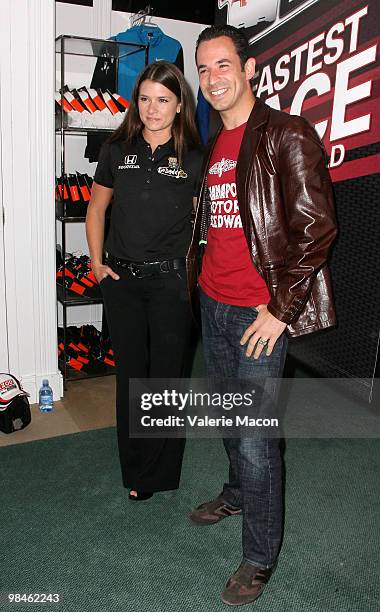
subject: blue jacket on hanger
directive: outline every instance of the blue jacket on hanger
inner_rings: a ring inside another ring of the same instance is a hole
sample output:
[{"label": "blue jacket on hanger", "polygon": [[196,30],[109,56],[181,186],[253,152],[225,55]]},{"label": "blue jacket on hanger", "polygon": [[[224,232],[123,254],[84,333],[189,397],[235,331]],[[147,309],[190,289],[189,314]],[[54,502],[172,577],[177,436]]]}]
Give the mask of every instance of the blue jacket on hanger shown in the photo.
[{"label": "blue jacket on hanger", "polygon": [[[119,42],[125,42],[148,45],[148,64],[158,60],[165,60],[174,63],[183,72],[184,68],[183,61],[183,52],[182,47],[178,40],[166,35],[158,26],[146,24],[142,24],[131,28],[112,37],[110,39]],[[134,85],[137,76],[145,66],[145,52],[140,52],[120,58],[118,70],[118,92],[129,101]]]}]

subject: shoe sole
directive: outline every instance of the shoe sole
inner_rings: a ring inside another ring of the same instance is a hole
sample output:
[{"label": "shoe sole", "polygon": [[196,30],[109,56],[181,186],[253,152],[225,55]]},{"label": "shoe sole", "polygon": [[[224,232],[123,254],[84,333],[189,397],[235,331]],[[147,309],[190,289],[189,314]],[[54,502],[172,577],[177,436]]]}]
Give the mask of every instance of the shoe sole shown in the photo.
[{"label": "shoe sole", "polygon": [[225,519],[227,519],[234,516],[241,516],[242,512],[240,511],[239,513],[235,513],[227,516],[220,517],[213,520],[204,520],[192,517],[193,516],[189,515],[189,520],[194,523],[200,525],[210,525],[215,524]]},{"label": "shoe sole", "polygon": [[235,512],[231,514],[220,516],[218,516],[214,519],[202,519],[200,516],[199,518],[195,515],[192,513],[189,514],[189,518],[191,522],[201,525],[208,525],[215,524],[225,519],[235,516],[241,516],[243,511],[239,510],[238,512]]},{"label": "shoe sole", "polygon": [[262,590],[260,594],[254,599],[253,600],[236,603],[230,602],[224,599],[222,595],[221,597],[221,601],[226,605],[233,606],[240,606],[245,605],[256,602],[261,596],[264,590]]}]

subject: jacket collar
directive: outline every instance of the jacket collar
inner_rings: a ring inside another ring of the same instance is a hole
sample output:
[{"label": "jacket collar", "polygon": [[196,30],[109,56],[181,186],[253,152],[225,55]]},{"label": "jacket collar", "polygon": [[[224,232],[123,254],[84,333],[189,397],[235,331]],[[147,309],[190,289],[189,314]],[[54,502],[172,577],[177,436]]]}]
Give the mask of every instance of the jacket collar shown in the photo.
[{"label": "jacket collar", "polygon": [[257,97],[255,99],[255,103],[252,110],[247,123],[247,128],[256,129],[260,126],[264,124],[268,121],[269,111],[269,107]]},{"label": "jacket collar", "polygon": [[136,33],[138,38],[142,44],[152,47],[158,46],[161,42],[164,36],[163,32],[158,26],[154,25],[150,25],[142,24],[143,25],[134,26],[125,32],[130,32],[132,31]]},{"label": "jacket collar", "polygon": [[[254,106],[248,119],[246,128],[243,137],[237,162],[236,173],[236,183],[239,205],[239,209],[244,232],[250,252],[253,247],[257,242],[256,229],[260,227],[254,213],[259,214],[258,209],[252,212],[252,219],[249,209],[249,195],[253,163],[263,132],[263,126],[268,122],[270,108],[256,97]],[[257,257],[257,253],[253,253],[253,259],[257,268],[259,268],[259,262]],[[252,243],[252,231],[255,239],[254,243]]]},{"label": "jacket collar", "polygon": [[[262,135],[263,127],[267,123],[269,116],[269,107],[262,102],[259,98],[256,98],[254,106],[248,119],[246,128],[243,137],[239,153],[237,167],[237,178],[241,185],[248,180],[248,169],[255,154]],[[239,173],[239,167],[244,171]],[[242,180],[239,181],[239,174]]]}]

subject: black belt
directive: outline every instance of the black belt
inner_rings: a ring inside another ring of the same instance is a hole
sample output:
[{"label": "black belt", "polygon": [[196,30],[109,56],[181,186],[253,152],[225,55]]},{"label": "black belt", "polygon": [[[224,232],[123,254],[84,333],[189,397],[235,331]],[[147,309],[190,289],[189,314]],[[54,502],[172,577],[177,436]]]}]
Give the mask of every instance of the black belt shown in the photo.
[{"label": "black belt", "polygon": [[129,270],[134,277],[141,278],[182,269],[186,267],[186,257],[168,260],[149,262],[139,262],[126,260],[109,255],[108,256],[107,260],[109,264],[120,268]]}]

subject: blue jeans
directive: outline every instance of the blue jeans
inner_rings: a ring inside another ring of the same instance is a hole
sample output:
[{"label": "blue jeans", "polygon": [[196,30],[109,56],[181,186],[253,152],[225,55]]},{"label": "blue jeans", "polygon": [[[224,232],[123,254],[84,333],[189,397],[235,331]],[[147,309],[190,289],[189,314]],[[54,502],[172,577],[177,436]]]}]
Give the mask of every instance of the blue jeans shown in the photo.
[{"label": "blue jeans", "polygon": [[[229,460],[229,480],[224,485],[221,497],[226,503],[242,510],[243,519],[242,532],[243,558],[255,566],[266,568],[273,566],[278,556],[282,536],[283,514],[282,483],[282,462],[279,443],[279,439],[258,439],[241,437],[237,439],[224,439],[223,441]],[[203,345],[207,374],[211,378],[233,378],[242,380],[279,378],[282,376],[287,348],[287,339],[284,333],[278,340],[269,358],[263,350],[258,361],[245,356],[246,347],[240,345],[239,341],[247,327],[256,319],[258,311],[253,307],[240,307],[220,303],[209,297],[200,289]],[[273,381],[272,394],[276,395],[278,391]]]}]

